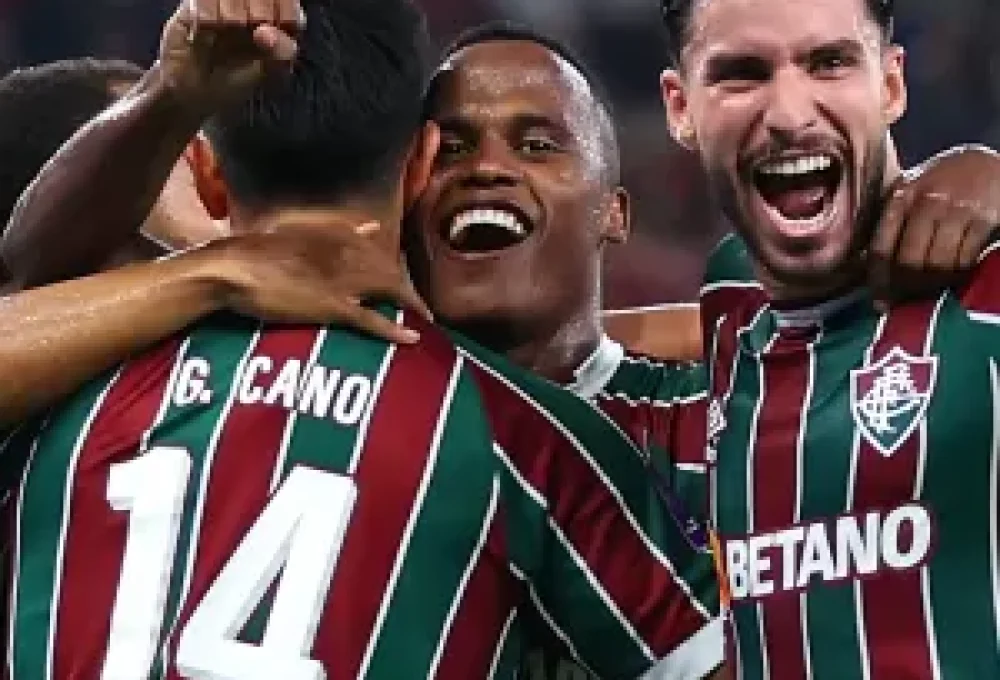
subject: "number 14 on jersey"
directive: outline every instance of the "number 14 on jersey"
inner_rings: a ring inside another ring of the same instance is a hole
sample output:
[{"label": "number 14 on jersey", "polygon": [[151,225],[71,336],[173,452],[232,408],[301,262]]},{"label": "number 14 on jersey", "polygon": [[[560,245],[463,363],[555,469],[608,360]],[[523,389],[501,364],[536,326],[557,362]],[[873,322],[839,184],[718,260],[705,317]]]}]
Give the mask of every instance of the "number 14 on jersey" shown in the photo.
[{"label": "number 14 on jersey", "polygon": [[[275,493],[180,630],[175,667],[182,676],[198,680],[243,680],[281,678],[288,680],[321,680],[326,675],[320,662],[309,657],[357,493],[355,485],[349,477],[305,467],[295,467]],[[111,467],[106,499],[114,510],[129,513],[128,533],[101,680],[132,680],[149,676],[163,630],[166,600],[174,566],[185,497],[191,480],[191,455],[182,448],[155,447],[143,455]],[[236,638],[283,568],[260,645],[241,642]],[[196,535],[192,541],[183,588],[186,597],[197,551]]]}]

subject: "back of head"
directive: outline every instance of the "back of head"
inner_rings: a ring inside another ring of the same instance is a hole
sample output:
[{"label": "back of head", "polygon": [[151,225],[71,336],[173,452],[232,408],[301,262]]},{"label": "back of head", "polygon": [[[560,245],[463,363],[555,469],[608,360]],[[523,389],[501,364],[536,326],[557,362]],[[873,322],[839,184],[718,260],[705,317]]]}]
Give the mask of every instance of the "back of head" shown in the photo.
[{"label": "back of head", "polygon": [[411,141],[419,125],[423,93],[427,78],[428,39],[423,16],[410,0],[302,0],[308,24],[299,39],[299,55],[291,75],[269,79],[247,102],[215,116],[206,128],[232,199],[246,206],[331,205],[350,199],[383,197],[397,184]]},{"label": "back of head", "polygon": [[19,197],[49,159],[81,126],[112,103],[142,76],[142,69],[128,62],[87,59],[61,61],[15,70],[0,81],[0,218],[5,224]]}]

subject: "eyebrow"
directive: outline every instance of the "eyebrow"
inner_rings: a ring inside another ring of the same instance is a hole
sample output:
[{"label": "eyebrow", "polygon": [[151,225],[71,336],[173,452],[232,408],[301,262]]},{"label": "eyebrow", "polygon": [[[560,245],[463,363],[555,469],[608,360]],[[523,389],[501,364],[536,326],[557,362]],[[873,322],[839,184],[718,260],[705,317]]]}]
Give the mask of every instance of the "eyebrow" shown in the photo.
[{"label": "eyebrow", "polygon": [[[754,52],[754,47],[750,46],[726,51],[719,51],[709,56],[705,64],[704,72],[706,80],[710,82],[719,78],[721,74],[734,70],[759,70],[763,72],[770,69],[770,63],[768,57]],[[864,51],[864,45],[856,39],[847,37],[813,43],[803,42],[810,45],[806,48],[797,49],[795,61],[799,63],[807,60],[819,53],[843,53],[856,56]]]}]

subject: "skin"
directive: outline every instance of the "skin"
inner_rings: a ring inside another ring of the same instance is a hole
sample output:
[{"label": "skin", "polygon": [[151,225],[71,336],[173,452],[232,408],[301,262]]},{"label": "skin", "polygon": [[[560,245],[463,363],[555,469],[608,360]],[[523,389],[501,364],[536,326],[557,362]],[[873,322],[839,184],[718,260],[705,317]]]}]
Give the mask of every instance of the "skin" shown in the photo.
[{"label": "skin", "polygon": [[[790,301],[829,296],[860,283],[864,274],[861,252],[871,239],[879,207],[877,200],[901,172],[886,152],[887,129],[902,116],[906,106],[902,48],[885,43],[861,0],[715,0],[697,5],[689,40],[682,52],[681,69],[667,72],[661,80],[671,129],[677,140],[699,153],[722,206],[748,244],[757,265],[760,278],[775,299]],[[818,151],[833,154],[844,168],[831,216],[817,227],[801,232],[782,225],[757,192],[751,171],[760,161]]]},{"label": "skin", "polygon": [[[520,363],[555,379],[565,379],[596,347],[600,337],[600,256],[606,244],[624,242],[629,228],[628,196],[618,184],[610,124],[583,77],[569,64],[545,48],[532,42],[503,40],[472,45],[457,52],[438,70],[429,111],[441,130],[441,146],[428,187],[417,202],[408,224],[408,252],[411,271],[418,289],[430,303],[438,319],[477,338]],[[530,224],[531,235],[519,245],[487,254],[464,254],[451,248],[444,235],[453,214],[463,207],[507,204],[522,212]]]}]

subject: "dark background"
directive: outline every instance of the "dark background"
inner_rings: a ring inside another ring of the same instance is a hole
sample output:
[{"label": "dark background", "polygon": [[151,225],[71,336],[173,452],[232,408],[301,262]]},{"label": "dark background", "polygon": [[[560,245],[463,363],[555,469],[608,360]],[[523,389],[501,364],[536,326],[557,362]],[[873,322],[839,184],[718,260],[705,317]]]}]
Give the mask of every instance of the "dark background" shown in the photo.
[{"label": "dark background", "polygon": [[[655,0],[422,0],[435,36],[442,45],[463,28],[489,18],[517,19],[567,40],[592,65],[613,97],[624,150],[625,180],[635,199],[636,223],[632,241],[610,254],[606,291],[608,307],[693,299],[700,279],[703,259],[725,227],[709,203],[696,164],[668,140],[658,94],[657,77],[665,62]],[[895,133],[906,162],[913,163],[955,143],[977,141],[1000,147],[1000,0],[900,0],[897,37],[909,50],[910,111]],[[176,3],[172,0],[0,0],[0,71],[55,59],[89,55],[130,59],[146,66],[154,55],[161,25]]]}]

